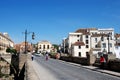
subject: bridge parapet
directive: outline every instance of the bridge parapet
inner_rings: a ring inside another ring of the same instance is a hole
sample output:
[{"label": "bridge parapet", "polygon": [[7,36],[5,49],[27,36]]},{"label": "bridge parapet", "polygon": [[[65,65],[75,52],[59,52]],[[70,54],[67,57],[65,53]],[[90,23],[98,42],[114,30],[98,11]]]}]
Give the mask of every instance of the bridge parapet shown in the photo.
[{"label": "bridge parapet", "polygon": [[0,57],[4,58],[8,63],[11,63],[11,54],[1,54]]}]

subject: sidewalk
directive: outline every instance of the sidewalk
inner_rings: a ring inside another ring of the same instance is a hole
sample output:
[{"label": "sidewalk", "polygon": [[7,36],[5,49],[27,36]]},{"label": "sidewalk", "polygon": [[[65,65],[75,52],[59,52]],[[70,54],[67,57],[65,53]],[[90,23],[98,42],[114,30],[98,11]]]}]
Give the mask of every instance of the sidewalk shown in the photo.
[{"label": "sidewalk", "polygon": [[81,66],[87,69],[93,70],[96,71],[103,73],[104,73],[115,76],[120,77],[120,73],[118,72],[108,70],[97,68],[99,67],[91,66]]},{"label": "sidewalk", "polygon": [[39,80],[39,79],[34,69],[32,64],[31,55],[29,53],[27,56],[27,73],[26,71],[27,76],[27,80]]},{"label": "sidewalk", "polygon": [[118,72],[108,70],[97,68],[99,67],[91,66],[84,66],[79,64],[68,62],[66,62],[73,65],[82,67],[88,69],[99,72],[111,75],[115,76],[120,77],[120,73]]}]

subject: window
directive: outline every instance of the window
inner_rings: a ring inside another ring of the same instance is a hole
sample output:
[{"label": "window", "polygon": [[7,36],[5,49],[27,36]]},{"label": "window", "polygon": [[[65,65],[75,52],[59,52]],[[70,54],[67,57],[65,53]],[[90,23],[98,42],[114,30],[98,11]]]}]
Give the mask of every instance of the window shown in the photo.
[{"label": "window", "polygon": [[118,46],[116,46],[115,49],[118,49]]},{"label": "window", "polygon": [[43,45],[43,49],[45,49],[45,45]]},{"label": "window", "polygon": [[106,48],[106,43],[104,43],[102,44],[103,48]]},{"label": "window", "polygon": [[81,52],[79,52],[79,56],[81,57]]},{"label": "window", "polygon": [[111,35],[112,35],[112,32],[108,33]]},{"label": "window", "polygon": [[104,41],[104,37],[102,35],[101,40],[102,41]]},{"label": "window", "polygon": [[81,46],[78,46],[79,49],[81,49]]},{"label": "window", "polygon": [[86,40],[86,44],[88,44],[88,40]]},{"label": "window", "polygon": [[86,38],[88,38],[88,35],[86,35]]},{"label": "window", "polygon": [[77,40],[78,42],[80,41],[78,40]]},{"label": "window", "polygon": [[95,42],[97,43],[97,38],[95,38]]},{"label": "window", "polygon": [[89,45],[86,45],[86,48],[89,48]]},{"label": "window", "polygon": [[49,45],[47,45],[47,49],[49,49]]},{"label": "window", "polygon": [[79,37],[79,35],[76,36]]},{"label": "window", "polygon": [[109,47],[112,47],[112,43],[109,43]]},{"label": "window", "polygon": [[97,44],[96,46],[95,44],[95,48],[98,48]]},{"label": "window", "polygon": [[40,50],[41,48],[41,44],[39,48]]}]

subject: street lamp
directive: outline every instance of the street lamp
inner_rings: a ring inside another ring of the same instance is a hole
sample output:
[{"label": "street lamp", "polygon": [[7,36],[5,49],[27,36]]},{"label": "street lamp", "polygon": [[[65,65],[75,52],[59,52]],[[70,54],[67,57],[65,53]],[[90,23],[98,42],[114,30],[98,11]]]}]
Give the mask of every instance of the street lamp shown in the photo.
[{"label": "street lamp", "polygon": [[32,34],[32,39],[34,40],[35,39],[35,35],[34,32],[27,32],[27,30],[25,30],[24,34],[25,32],[25,54],[27,54],[27,34],[33,33]]}]

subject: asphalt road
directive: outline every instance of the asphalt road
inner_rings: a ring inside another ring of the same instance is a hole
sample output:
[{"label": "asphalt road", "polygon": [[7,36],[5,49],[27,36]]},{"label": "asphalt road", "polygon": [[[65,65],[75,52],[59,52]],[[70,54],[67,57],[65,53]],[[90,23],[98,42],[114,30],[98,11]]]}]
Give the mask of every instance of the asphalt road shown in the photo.
[{"label": "asphalt road", "polygon": [[118,77],[114,77],[116,76],[109,75],[102,73],[90,70],[77,66],[75,66],[66,62],[64,62],[59,60],[53,59],[49,59],[47,62],[44,57],[39,57],[37,55],[32,63],[34,67],[35,72],[36,70],[36,75],[40,76],[39,77],[39,80],[120,80],[120,78]]}]

